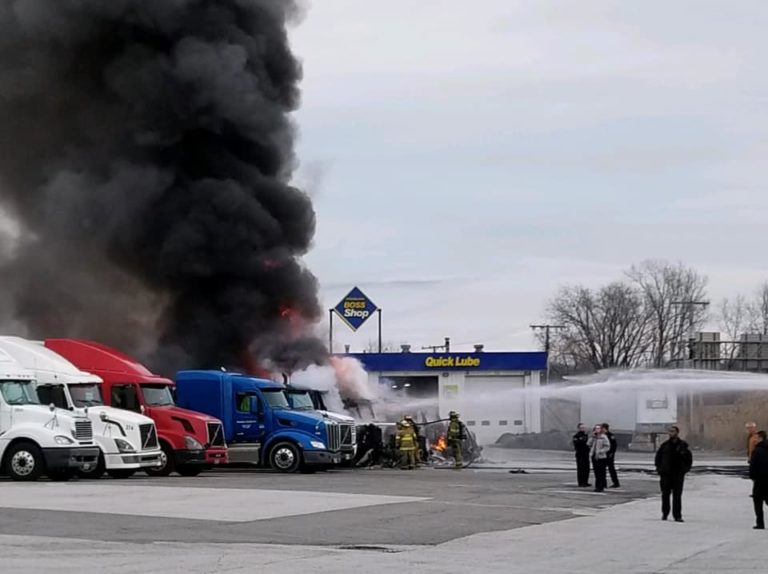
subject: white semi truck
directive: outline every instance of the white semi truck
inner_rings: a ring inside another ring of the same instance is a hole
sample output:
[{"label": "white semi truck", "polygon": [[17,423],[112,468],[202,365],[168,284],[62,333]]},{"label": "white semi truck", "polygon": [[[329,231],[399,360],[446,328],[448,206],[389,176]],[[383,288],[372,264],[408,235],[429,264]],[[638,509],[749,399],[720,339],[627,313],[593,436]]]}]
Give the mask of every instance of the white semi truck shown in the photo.
[{"label": "white semi truck", "polygon": [[92,424],[89,419],[52,406],[41,405],[36,392],[34,374],[23,367],[8,354],[0,349],[0,471],[18,481],[33,481],[45,475],[54,480],[66,480],[76,471],[89,470],[97,464],[99,451],[93,440]]},{"label": "white semi truck", "polygon": [[105,472],[113,478],[128,478],[138,470],[156,467],[161,464],[161,451],[154,422],[147,416],[103,405],[101,391],[102,381],[100,377],[81,371],[71,363],[42,344],[17,337],[0,337],[0,350],[5,352],[23,367],[31,371],[36,379],[38,396],[42,404],[50,404],[89,419],[94,431],[94,440],[99,449],[99,455],[95,464],[79,472],[80,477],[91,478],[101,477]]}]

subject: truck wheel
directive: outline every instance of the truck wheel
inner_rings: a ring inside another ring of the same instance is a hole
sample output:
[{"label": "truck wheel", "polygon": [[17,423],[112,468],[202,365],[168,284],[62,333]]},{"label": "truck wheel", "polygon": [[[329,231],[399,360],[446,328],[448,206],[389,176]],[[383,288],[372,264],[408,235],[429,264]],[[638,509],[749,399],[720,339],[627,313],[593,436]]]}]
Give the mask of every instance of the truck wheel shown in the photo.
[{"label": "truck wheel", "polygon": [[131,477],[135,474],[136,470],[134,469],[114,469],[112,470],[107,470],[107,474],[114,479],[126,479]]},{"label": "truck wheel", "polygon": [[183,477],[195,477],[199,475],[203,470],[203,465],[179,465],[177,469],[178,474]]},{"label": "truck wheel", "polygon": [[77,471],[77,475],[81,478],[86,479],[97,479],[102,477],[105,471],[105,463],[104,458],[102,453],[100,453],[97,463],[92,469],[86,471],[81,469]]},{"label": "truck wheel", "polygon": [[271,468],[277,471],[285,473],[293,473],[301,467],[302,463],[302,458],[298,448],[293,443],[287,442],[280,442],[271,449],[269,458]]},{"label": "truck wheel", "polygon": [[161,466],[145,469],[146,474],[153,477],[160,476],[168,476],[175,470],[174,455],[174,451],[167,443],[163,442],[161,446],[162,451],[160,457]]},{"label": "truck wheel", "polygon": [[28,442],[21,442],[10,448],[6,458],[6,470],[11,479],[17,481],[34,481],[40,478],[44,471],[45,462],[41,450],[34,443]]}]

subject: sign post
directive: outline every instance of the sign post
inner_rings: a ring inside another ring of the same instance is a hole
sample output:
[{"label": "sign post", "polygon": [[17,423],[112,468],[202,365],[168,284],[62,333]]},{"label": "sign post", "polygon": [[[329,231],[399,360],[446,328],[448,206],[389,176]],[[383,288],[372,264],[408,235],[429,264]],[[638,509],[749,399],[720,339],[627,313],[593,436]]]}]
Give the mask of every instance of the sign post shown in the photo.
[{"label": "sign post", "polygon": [[333,346],[333,317],[334,313],[353,331],[358,331],[375,312],[378,316],[379,329],[378,332],[378,345],[379,353],[382,353],[382,312],[358,287],[354,287],[330,312],[330,339],[331,353]]}]

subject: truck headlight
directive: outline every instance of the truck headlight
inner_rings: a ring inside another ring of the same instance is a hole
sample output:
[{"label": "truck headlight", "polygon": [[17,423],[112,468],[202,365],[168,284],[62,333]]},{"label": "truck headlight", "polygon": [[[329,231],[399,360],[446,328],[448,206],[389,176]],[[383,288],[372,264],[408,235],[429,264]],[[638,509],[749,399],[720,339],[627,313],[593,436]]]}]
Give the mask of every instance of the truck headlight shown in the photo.
[{"label": "truck headlight", "polygon": [[130,452],[135,452],[135,449],[131,443],[119,438],[114,439],[114,440],[119,452],[123,453]]},{"label": "truck headlight", "polygon": [[57,435],[54,437],[54,441],[59,445],[69,445],[74,444],[75,441],[66,436],[62,435]]},{"label": "truck headlight", "polygon": [[322,442],[312,440],[314,441],[310,441],[310,445],[314,448],[320,450],[324,450],[326,449],[326,445]]},{"label": "truck headlight", "polygon": [[192,450],[204,450],[203,446],[198,440],[193,437],[189,436],[184,436],[185,443],[187,449]]}]

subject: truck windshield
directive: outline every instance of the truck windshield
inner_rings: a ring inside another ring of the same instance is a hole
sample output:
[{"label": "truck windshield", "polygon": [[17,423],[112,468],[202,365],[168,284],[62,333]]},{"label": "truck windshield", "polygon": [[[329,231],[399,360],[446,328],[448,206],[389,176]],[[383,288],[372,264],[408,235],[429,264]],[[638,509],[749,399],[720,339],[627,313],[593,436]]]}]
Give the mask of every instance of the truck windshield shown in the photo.
[{"label": "truck windshield", "polygon": [[272,409],[280,410],[281,409],[290,409],[290,406],[286,398],[282,389],[262,389],[265,399]]},{"label": "truck windshield", "polygon": [[287,392],[290,398],[290,402],[294,410],[314,410],[314,405],[310,396],[308,392]]},{"label": "truck windshield", "polygon": [[156,385],[150,385],[142,384],[141,387],[144,397],[145,403],[150,406],[174,406],[174,400],[169,386],[160,384]]},{"label": "truck windshield", "polygon": [[103,403],[100,385],[96,384],[77,384],[75,385],[69,385],[69,391],[75,406],[81,408],[95,406],[101,406],[105,403]]},{"label": "truck windshield", "polygon": [[2,381],[0,384],[0,392],[7,404],[12,405],[40,404],[36,391],[31,382],[27,381]]}]

